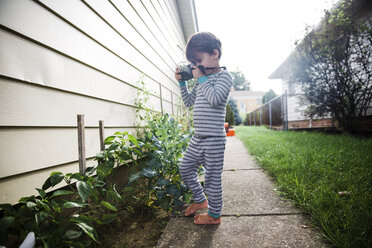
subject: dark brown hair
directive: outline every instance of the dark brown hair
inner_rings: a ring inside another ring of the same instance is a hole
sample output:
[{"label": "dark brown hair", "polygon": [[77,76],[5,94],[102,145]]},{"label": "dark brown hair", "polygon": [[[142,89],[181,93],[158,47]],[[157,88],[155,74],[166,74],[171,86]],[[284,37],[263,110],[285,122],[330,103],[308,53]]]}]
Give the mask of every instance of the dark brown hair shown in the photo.
[{"label": "dark brown hair", "polygon": [[197,61],[196,51],[197,52],[205,52],[212,55],[215,48],[219,51],[219,60],[221,57],[221,42],[216,36],[209,32],[198,32],[191,36],[188,41],[186,48],[186,57],[188,61],[193,62]]}]

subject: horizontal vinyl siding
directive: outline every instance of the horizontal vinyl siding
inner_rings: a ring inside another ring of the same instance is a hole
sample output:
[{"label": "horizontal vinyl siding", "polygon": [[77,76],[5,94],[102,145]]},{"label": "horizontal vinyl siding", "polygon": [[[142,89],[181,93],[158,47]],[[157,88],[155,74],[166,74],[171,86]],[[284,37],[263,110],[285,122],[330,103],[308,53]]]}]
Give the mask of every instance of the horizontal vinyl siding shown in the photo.
[{"label": "horizontal vinyl siding", "polygon": [[177,10],[171,0],[138,1],[60,0],[2,0],[0,4],[0,173],[0,203],[5,202],[15,203],[20,197],[35,194],[34,188],[40,187],[52,171],[78,172],[77,122],[76,115],[84,113],[86,129],[86,153],[89,165],[94,165],[93,157],[99,152],[98,120],[104,120],[106,137],[117,131],[128,131],[133,133],[135,129],[136,109],[134,102],[137,91],[137,81],[143,80],[146,88],[152,92],[149,101],[154,110],[172,114],[180,114],[178,84],[174,78],[174,68],[185,59],[182,50],[185,46],[185,41]]}]

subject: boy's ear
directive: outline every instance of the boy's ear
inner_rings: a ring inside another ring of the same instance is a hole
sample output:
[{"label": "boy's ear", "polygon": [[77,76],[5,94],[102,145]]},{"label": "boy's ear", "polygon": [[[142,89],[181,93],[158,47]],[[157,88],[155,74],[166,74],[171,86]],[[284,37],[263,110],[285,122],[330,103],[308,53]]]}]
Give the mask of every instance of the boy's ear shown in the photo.
[{"label": "boy's ear", "polygon": [[214,58],[218,59],[219,57],[219,50],[217,49],[213,49],[213,54]]}]

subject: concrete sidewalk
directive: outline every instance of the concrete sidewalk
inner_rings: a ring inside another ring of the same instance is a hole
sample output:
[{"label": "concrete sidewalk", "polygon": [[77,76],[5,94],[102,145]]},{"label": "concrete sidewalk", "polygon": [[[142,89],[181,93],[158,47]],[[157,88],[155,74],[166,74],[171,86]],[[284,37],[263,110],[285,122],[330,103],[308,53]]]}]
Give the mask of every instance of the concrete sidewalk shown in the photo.
[{"label": "concrete sidewalk", "polygon": [[222,214],[222,223],[218,225],[194,225],[192,217],[176,216],[171,218],[162,236],[158,242],[157,247],[250,247],[260,248],[265,247],[326,247],[318,233],[308,226],[308,222],[301,214],[299,210],[294,207],[287,201],[278,195],[273,184],[270,179],[247,152],[242,142],[234,137],[227,137],[223,178],[223,185],[224,207]]}]

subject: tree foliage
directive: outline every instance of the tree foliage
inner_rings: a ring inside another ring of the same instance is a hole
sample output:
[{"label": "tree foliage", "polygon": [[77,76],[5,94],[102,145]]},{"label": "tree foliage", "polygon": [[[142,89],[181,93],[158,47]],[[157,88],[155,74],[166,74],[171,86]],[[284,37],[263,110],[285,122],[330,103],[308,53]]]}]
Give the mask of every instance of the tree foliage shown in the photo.
[{"label": "tree foliage", "polygon": [[267,101],[268,102],[273,99],[277,96],[273,90],[271,89],[263,95],[262,102],[264,105]]},{"label": "tree foliage", "polygon": [[233,80],[233,84],[234,90],[239,91],[249,91],[250,89],[250,83],[246,78],[244,74],[238,69],[235,70],[230,72]]},{"label": "tree foliage", "polygon": [[228,101],[228,106],[229,104],[232,110],[234,115],[234,119],[235,121],[229,124],[233,125],[235,124],[236,125],[240,125],[242,122],[242,120],[239,114],[239,113],[236,102],[233,98],[230,97]]},{"label": "tree foliage", "polygon": [[228,104],[227,103],[226,109],[226,113],[225,122],[226,122],[230,125],[228,126],[233,126],[235,122],[234,114],[232,109],[230,105]]},{"label": "tree foliage", "polygon": [[358,130],[361,117],[365,116],[368,108],[372,100],[372,85],[371,81],[372,75],[372,30],[371,19],[367,20],[362,20],[357,18],[353,10],[352,2],[344,2],[336,9],[331,12],[327,12],[319,28],[310,31],[298,47],[292,63],[290,81],[295,82],[300,82],[304,93],[303,102],[310,105],[305,113],[310,116],[323,116],[329,114],[337,120],[340,125],[345,131],[354,132]]}]

